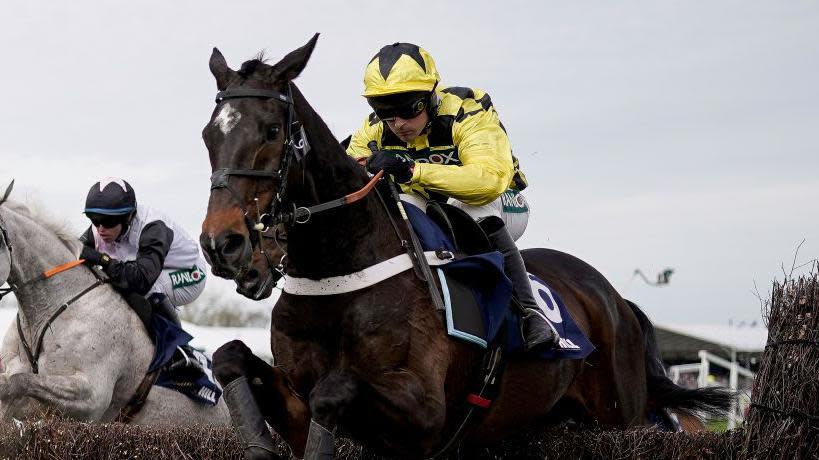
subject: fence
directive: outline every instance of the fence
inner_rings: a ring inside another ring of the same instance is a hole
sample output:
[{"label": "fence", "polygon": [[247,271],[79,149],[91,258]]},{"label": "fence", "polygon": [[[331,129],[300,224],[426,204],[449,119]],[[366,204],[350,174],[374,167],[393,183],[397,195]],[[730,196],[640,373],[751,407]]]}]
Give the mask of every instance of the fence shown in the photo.
[{"label": "fence", "polygon": [[[737,400],[733,403],[728,416],[727,429],[735,428],[744,421],[744,415],[750,404],[750,386],[756,374],[751,371],[737,364],[735,352],[732,348],[732,362],[704,350],[697,352],[701,362],[673,366],[669,367],[669,376],[674,383],[684,386],[690,386],[690,382],[685,382],[683,376],[697,374],[695,388],[702,388],[714,385],[709,380],[712,364],[729,370],[728,387],[738,395]],[[740,377],[746,379],[746,385],[740,385]]]}]

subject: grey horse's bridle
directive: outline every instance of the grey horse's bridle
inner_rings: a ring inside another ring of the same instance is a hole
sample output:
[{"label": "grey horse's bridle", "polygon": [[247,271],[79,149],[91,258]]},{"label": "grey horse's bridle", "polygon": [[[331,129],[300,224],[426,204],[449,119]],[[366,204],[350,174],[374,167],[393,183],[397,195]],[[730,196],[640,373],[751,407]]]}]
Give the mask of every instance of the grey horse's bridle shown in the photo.
[{"label": "grey horse's bridle", "polygon": [[[20,316],[18,312],[16,323],[19,339],[34,374],[39,372],[38,362],[41,351],[45,332],[53,321],[72,304],[91,291],[105,283],[105,279],[98,276],[96,281],[60,305],[46,320],[37,337],[30,343],[26,338],[20,322]],[[61,273],[82,264],[82,260],[76,260],[54,268],[17,285],[9,284],[9,288],[0,288],[0,299],[27,286],[47,279],[56,274]],[[11,264],[12,245],[1,217],[0,218],[0,237],[8,249]],[[14,184],[13,180],[0,199],[0,207],[6,202]]]},{"label": "grey horse's bridle", "polygon": [[[0,244],[5,245],[9,253],[9,264],[11,264],[11,258],[12,246],[8,234],[1,217],[0,218],[0,240]],[[7,200],[10,194],[14,184],[14,180],[13,179],[0,200],[0,206],[2,206]],[[6,288],[0,288],[0,301],[6,295],[14,291],[13,287]]]}]

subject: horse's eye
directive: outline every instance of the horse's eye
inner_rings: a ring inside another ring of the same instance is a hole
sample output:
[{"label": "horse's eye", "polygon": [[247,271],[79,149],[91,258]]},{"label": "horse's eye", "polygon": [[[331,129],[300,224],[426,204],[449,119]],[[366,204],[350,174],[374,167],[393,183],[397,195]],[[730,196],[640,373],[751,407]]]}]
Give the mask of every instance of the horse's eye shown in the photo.
[{"label": "horse's eye", "polygon": [[274,140],[277,138],[280,128],[278,125],[273,125],[268,129],[267,134],[267,139],[270,141]]}]

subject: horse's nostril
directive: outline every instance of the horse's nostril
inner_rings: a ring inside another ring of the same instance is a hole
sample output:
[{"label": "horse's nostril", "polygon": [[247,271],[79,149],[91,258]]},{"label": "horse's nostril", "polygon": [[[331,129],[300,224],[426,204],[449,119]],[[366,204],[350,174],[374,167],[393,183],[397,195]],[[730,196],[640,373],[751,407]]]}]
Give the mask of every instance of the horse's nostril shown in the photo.
[{"label": "horse's nostril", "polygon": [[235,234],[226,236],[224,244],[222,248],[222,254],[228,257],[234,256],[238,253],[242,251],[244,244],[244,239],[241,235]]}]

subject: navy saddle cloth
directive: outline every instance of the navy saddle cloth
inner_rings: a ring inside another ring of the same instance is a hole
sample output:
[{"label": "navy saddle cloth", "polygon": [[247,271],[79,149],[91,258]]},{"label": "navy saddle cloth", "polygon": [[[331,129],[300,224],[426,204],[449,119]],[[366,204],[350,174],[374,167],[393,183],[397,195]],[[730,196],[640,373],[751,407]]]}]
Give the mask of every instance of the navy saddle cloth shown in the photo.
[{"label": "navy saddle cloth", "polygon": [[[449,335],[475,344],[484,348],[496,338],[502,327],[506,327],[506,350],[512,353],[522,350],[523,345],[519,330],[519,318],[509,308],[512,292],[512,283],[503,271],[503,257],[498,251],[463,257],[437,268],[446,309],[447,330]],[[541,359],[582,359],[595,349],[576,324],[558,295],[548,287],[545,282],[530,274],[530,282],[538,305],[561,337],[559,347],[539,353]],[[422,246],[425,251],[445,250],[454,251],[454,246],[447,235],[419,208],[404,201],[405,209]]]},{"label": "navy saddle cloth", "polygon": [[[167,369],[162,369],[155,385],[172,389],[180,392],[197,402],[210,405],[216,405],[222,393],[220,386],[214,381],[211,372],[211,360],[201,353],[195,350],[192,359],[197,359],[205,371],[192,374],[188,371],[169,373]],[[178,346],[186,344],[193,339],[191,335],[172,322],[160,315],[155,314],[151,316],[151,332],[154,336],[155,354],[147,372],[152,372],[165,366],[172,358]]]}]

